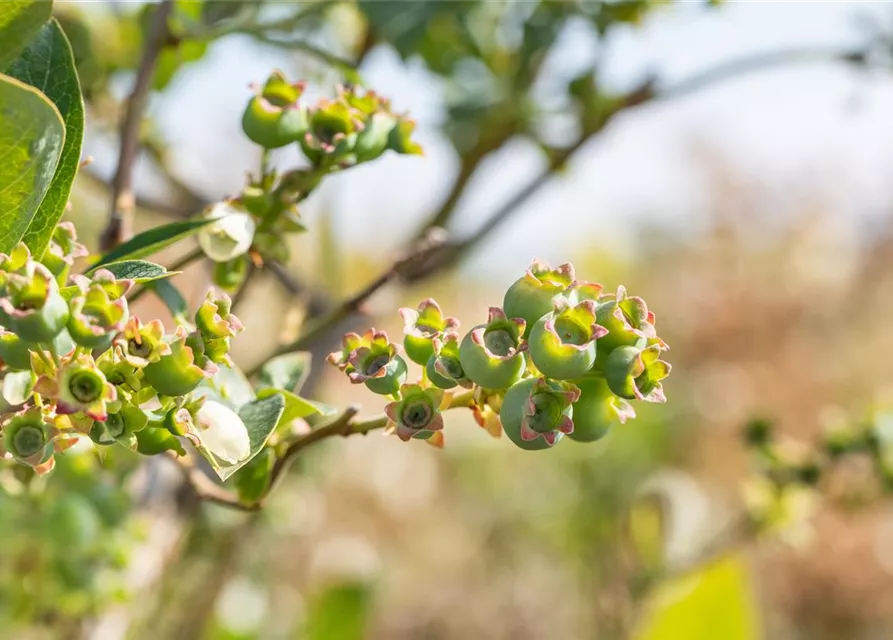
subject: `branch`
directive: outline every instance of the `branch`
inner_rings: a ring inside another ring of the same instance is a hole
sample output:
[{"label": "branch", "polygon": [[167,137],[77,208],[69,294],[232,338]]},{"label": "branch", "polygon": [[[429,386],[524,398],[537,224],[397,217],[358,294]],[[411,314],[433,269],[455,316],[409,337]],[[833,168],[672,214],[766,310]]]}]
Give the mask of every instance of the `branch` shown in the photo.
[{"label": "branch", "polygon": [[259,504],[263,504],[267,497],[279,484],[287,472],[296,456],[305,448],[321,440],[335,436],[347,437],[356,434],[366,434],[371,431],[385,427],[388,422],[387,416],[381,415],[361,420],[353,420],[359,412],[359,406],[351,405],[335,418],[329,422],[314,429],[292,443],[276,461],[271,472],[270,484]]},{"label": "branch", "polygon": [[332,436],[341,436],[345,437],[356,434],[365,434],[374,430],[384,428],[387,424],[388,418],[382,415],[360,420],[353,420],[359,411],[357,406],[349,406],[340,414],[331,420],[294,441],[276,461],[271,472],[270,483],[262,498],[254,503],[243,503],[237,495],[216,482],[196,465],[193,458],[178,456],[172,452],[168,452],[168,457],[175,462],[180,469],[185,481],[200,500],[241,511],[252,512],[262,509],[268,496],[279,483],[300,451],[314,443]]},{"label": "branch", "polygon": [[[315,320],[303,334],[294,341],[278,348],[271,357],[305,349],[333,327],[361,310],[363,304],[379,290],[396,278],[403,277],[421,257],[435,251],[446,242],[445,234],[440,229],[431,229],[423,238],[392,263],[390,267],[360,291],[352,296],[344,300],[329,312]],[[261,363],[245,373],[250,377],[259,371]]]},{"label": "branch", "polygon": [[241,502],[238,496],[215,482],[196,465],[193,458],[187,457],[180,457],[172,452],[167,452],[167,456],[177,465],[181,472],[185,481],[200,500],[237,510],[249,512],[259,510],[261,506],[260,502],[248,504]]},{"label": "branch", "polygon": [[423,279],[435,272],[453,265],[479,244],[512,215],[531,197],[550,181],[592,137],[599,133],[613,116],[624,110],[657,100],[679,98],[717,82],[727,80],[736,76],[783,64],[810,62],[838,62],[854,65],[866,65],[868,60],[868,51],[864,48],[847,50],[831,49],[812,49],[781,51],[747,57],[729,62],[696,74],[684,80],[666,87],[657,88],[653,79],[648,79],[630,93],[608,114],[596,126],[589,129],[571,146],[555,153],[546,169],[488,218],[480,228],[463,239],[444,244],[439,251],[428,255],[415,272],[407,275],[406,279],[411,282]]},{"label": "branch", "polygon": [[[271,472],[271,482],[265,496],[272,492],[289,469],[295,456],[308,446],[325,438],[336,436],[346,437],[358,434],[365,435],[371,431],[384,428],[388,425],[389,419],[384,414],[360,420],[353,420],[359,411],[359,407],[355,405],[350,405],[343,412],[329,422],[313,430],[306,435],[294,441],[276,461]],[[451,397],[449,405],[445,410],[470,407],[473,401],[474,391],[464,391]]]},{"label": "branch", "polygon": [[119,244],[131,233],[132,221],[135,204],[132,183],[134,166],[139,148],[139,127],[146,105],[154,71],[159,55],[168,35],[168,18],[173,8],[173,0],[163,0],[154,13],[138,69],[133,90],[127,101],[126,111],[120,129],[120,148],[117,167],[112,183],[111,207],[108,223],[101,236],[101,250],[106,251]]}]

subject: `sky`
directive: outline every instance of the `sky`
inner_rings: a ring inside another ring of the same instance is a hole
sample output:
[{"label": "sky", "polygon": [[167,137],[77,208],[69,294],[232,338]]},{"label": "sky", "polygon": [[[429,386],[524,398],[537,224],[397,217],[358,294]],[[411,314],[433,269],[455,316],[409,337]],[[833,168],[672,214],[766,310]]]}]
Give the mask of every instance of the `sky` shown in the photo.
[{"label": "sky", "polygon": [[[464,266],[472,272],[482,269],[509,283],[535,255],[559,263],[586,236],[595,244],[629,247],[640,225],[656,224],[696,230],[706,215],[704,160],[717,156],[749,185],[767,194],[771,215],[781,215],[812,197],[843,217],[886,216],[893,191],[893,72],[867,72],[827,63],[801,63],[740,76],[687,96],[634,109],[615,120],[575,158],[570,170],[528,201]],[[631,87],[651,72],[666,86],[728,61],[763,52],[817,47],[835,49],[865,42],[873,25],[893,30],[893,2],[730,2],[718,10],[705,10],[702,3],[681,3],[652,17],[642,28],[624,30],[607,43],[603,79],[616,88]],[[443,198],[457,169],[457,157],[437,130],[443,106],[439,84],[417,63],[404,64],[392,51],[379,47],[367,59],[362,70],[366,83],[391,99],[398,110],[409,110],[419,123],[419,137],[426,150],[423,158],[392,155],[334,177],[307,201],[303,210],[311,226],[320,210],[330,210],[345,246],[391,252]],[[237,130],[250,83],[262,80],[273,67],[288,68],[289,60],[275,50],[258,47],[237,36],[220,41],[201,62],[179,76],[169,94],[151,107],[166,137],[177,141],[176,168],[184,180],[211,198],[235,192],[257,162],[256,153]],[[471,230],[542,168],[544,159],[529,144],[518,140],[487,161],[460,205],[455,220],[461,231]],[[593,41],[583,29],[570,29],[563,37],[548,73],[569,73],[593,59]],[[283,167],[295,162],[298,152],[289,150],[276,157]]]}]

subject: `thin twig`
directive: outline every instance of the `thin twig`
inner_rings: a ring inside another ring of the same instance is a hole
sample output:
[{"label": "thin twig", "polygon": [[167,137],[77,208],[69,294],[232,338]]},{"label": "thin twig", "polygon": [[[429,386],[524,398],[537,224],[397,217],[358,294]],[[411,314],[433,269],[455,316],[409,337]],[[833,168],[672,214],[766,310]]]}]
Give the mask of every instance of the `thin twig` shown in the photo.
[{"label": "thin twig", "polygon": [[108,223],[101,236],[101,249],[106,252],[119,244],[130,235],[135,202],[132,183],[134,166],[139,148],[140,125],[146,106],[152,79],[159,55],[168,35],[168,19],[173,8],[173,0],[163,0],[158,6],[154,13],[140,61],[133,90],[128,99],[126,110],[120,129],[120,151],[116,170],[112,183],[111,206]]},{"label": "thin twig", "polygon": [[407,281],[420,280],[457,262],[478,245],[520,208],[524,203],[550,181],[554,174],[559,171],[601,130],[611,117],[624,110],[657,100],[678,98],[717,82],[783,64],[827,61],[863,66],[867,60],[867,52],[862,49],[845,50],[833,49],[806,49],[776,52],[748,57],[722,64],[665,87],[655,87],[654,79],[649,79],[634,90],[595,127],[587,131],[572,145],[555,153],[546,169],[488,218],[480,228],[463,239],[444,244],[439,251],[428,256],[415,272],[407,275]]},{"label": "thin twig", "polygon": [[[324,315],[320,317],[300,336],[294,341],[278,348],[273,355],[279,355],[305,349],[334,326],[361,310],[363,304],[379,290],[396,278],[404,276],[421,257],[439,248],[446,240],[442,230],[432,228],[428,234],[395,261],[381,274],[360,291],[344,300]],[[246,372],[249,377],[257,373],[259,365]]]},{"label": "thin twig", "polygon": [[275,461],[270,477],[270,483],[264,497],[260,502],[262,504],[267,495],[274,491],[286,474],[297,454],[310,445],[328,437],[339,436],[345,437],[355,434],[365,434],[373,430],[383,428],[387,425],[388,420],[386,416],[382,415],[358,421],[354,421],[355,416],[359,413],[360,408],[355,405],[350,405],[344,411],[331,421],[314,429],[291,444]]},{"label": "thin twig", "polygon": [[184,478],[195,494],[200,500],[242,511],[256,511],[261,508],[261,503],[245,503],[239,500],[238,496],[215,482],[196,465],[193,458],[187,457],[178,457],[174,452],[168,452],[168,457],[176,463]]},{"label": "thin twig", "polygon": [[[349,405],[339,414],[289,444],[276,460],[270,473],[270,482],[262,497],[254,503],[243,503],[237,496],[215,482],[194,464],[194,460],[190,458],[181,458],[169,451],[168,456],[178,464],[186,481],[201,500],[243,511],[256,511],[262,509],[268,497],[281,482],[297,455],[306,448],[324,439],[339,436],[364,435],[372,431],[385,428],[389,423],[388,417],[384,414],[357,419],[360,408],[355,405]],[[470,408],[474,401],[474,392],[464,391],[451,396],[447,409]]]}]

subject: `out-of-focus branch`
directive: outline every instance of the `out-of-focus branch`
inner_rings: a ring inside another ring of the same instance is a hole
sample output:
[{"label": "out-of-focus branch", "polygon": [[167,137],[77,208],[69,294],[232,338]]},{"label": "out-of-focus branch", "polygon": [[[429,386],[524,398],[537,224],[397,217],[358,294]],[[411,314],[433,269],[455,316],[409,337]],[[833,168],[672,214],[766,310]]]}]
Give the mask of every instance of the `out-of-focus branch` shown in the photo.
[{"label": "out-of-focus branch", "polygon": [[[360,434],[364,435],[375,430],[385,428],[389,421],[385,414],[362,419],[354,419],[361,409],[357,406],[351,405],[330,421],[314,429],[291,444],[277,460],[271,472],[271,481],[267,491],[267,496],[277,486],[290,467],[294,458],[305,448],[323,439],[336,436],[346,437]],[[447,409],[465,408],[471,406],[474,395],[472,391],[463,391],[452,396]]]},{"label": "out-of-focus branch", "polygon": [[135,202],[132,183],[134,166],[139,148],[139,133],[140,125],[146,106],[152,79],[159,55],[168,35],[168,19],[173,8],[173,0],[162,0],[154,13],[136,76],[134,87],[128,99],[125,114],[120,127],[120,148],[116,171],[112,181],[111,206],[107,225],[101,236],[101,250],[106,251],[121,243],[131,232]]},{"label": "out-of-focus branch", "polygon": [[[782,51],[752,56],[722,64],[665,87],[656,87],[653,79],[649,79],[629,94],[611,114],[657,100],[677,98],[719,82],[741,75],[786,64],[810,62],[837,62],[855,65],[866,65],[869,51],[863,49],[814,49]],[[406,275],[409,281],[421,280],[435,272],[455,264],[499,227],[531,197],[547,184],[590,139],[602,130],[610,117],[601,121],[598,126],[586,132],[571,146],[554,153],[546,169],[488,218],[480,228],[464,238],[446,243],[437,251],[425,257],[424,261],[412,272]]]},{"label": "out-of-focus branch", "polygon": [[[200,211],[210,204],[210,202],[192,190],[182,191],[182,202],[161,200],[153,197],[137,193],[133,195],[136,208],[141,209],[172,218],[186,218]],[[94,171],[93,166],[83,168],[77,175],[82,176],[98,186],[107,189],[111,189],[111,184]]]},{"label": "out-of-focus branch", "polygon": [[868,47],[850,49],[830,48],[811,48],[776,51],[747,56],[718,65],[710,69],[694,74],[688,78],[659,89],[653,97],[661,99],[681,97],[721,81],[729,80],[735,77],[775,67],[785,66],[791,64],[836,62],[858,66],[864,66],[868,63],[869,55]]},{"label": "out-of-focus branch", "polygon": [[[295,457],[306,447],[329,437],[365,434],[371,431],[384,428],[388,422],[388,417],[382,415],[361,419],[355,419],[360,409],[352,404],[335,417],[294,441],[286,449],[277,459],[271,472],[270,484],[263,498],[253,503],[242,502],[237,495],[218,484],[195,464],[195,458],[179,457],[174,454],[168,455],[178,466],[186,482],[200,500],[241,511],[257,511],[263,508],[266,497],[278,484],[291,465]],[[467,406],[467,400],[458,397],[456,406]]]},{"label": "out-of-focus branch", "polygon": [[261,507],[260,503],[246,504],[239,500],[238,496],[215,482],[196,465],[193,458],[185,457],[180,457],[170,452],[169,458],[175,462],[180,470],[185,481],[200,500],[240,511],[256,511]]},{"label": "out-of-focus branch", "polygon": [[[421,240],[412,246],[392,263],[391,266],[360,291],[342,301],[327,313],[315,320],[309,328],[293,342],[282,346],[274,352],[274,356],[304,349],[310,346],[318,339],[344,320],[362,309],[363,304],[384,286],[399,277],[404,277],[407,269],[418,261],[420,257],[437,250],[446,240],[445,235],[441,229],[431,229]],[[246,373],[250,376],[258,373],[261,364]]]},{"label": "out-of-focus branch", "polygon": [[[356,434],[365,434],[374,430],[384,428],[388,422],[387,416],[381,415],[359,420],[354,420],[360,409],[357,405],[351,405],[331,421],[312,430],[289,445],[283,454],[278,457],[272,469],[270,483],[265,495],[269,495],[279,484],[287,472],[296,456],[305,448],[323,439],[335,436],[345,437]],[[262,498],[260,505],[264,502]]]}]

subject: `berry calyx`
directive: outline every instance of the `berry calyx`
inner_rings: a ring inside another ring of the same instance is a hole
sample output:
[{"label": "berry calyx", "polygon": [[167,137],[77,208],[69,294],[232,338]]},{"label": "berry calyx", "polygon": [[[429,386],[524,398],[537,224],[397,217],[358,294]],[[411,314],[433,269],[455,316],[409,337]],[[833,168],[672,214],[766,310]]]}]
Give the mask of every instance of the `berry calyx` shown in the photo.
[{"label": "berry calyx", "polygon": [[565,298],[555,298],[553,311],[543,316],[535,323],[528,340],[528,349],[530,357],[540,372],[549,377],[560,379],[571,379],[583,376],[594,365],[596,358],[596,341],[608,332],[605,328],[596,323],[596,312],[595,301],[585,300],[572,307]]},{"label": "berry calyx", "polygon": [[572,433],[574,429],[573,416],[573,404],[580,396],[579,388],[569,383],[540,377],[521,380],[508,389],[502,402],[500,417],[505,432],[515,445],[526,450],[541,450],[551,448],[561,440],[564,435]]},{"label": "berry calyx", "polygon": [[488,322],[472,329],[465,337],[460,346],[460,363],[467,377],[476,384],[484,388],[495,389],[508,388],[521,377],[525,366],[522,338],[526,324],[524,320],[519,318],[508,319],[503,311],[496,307],[491,307]]}]

